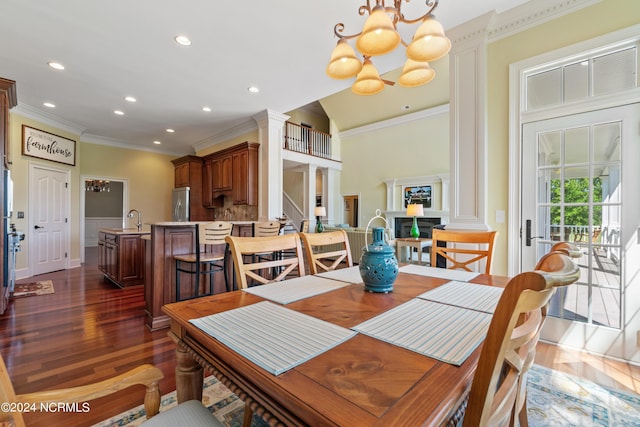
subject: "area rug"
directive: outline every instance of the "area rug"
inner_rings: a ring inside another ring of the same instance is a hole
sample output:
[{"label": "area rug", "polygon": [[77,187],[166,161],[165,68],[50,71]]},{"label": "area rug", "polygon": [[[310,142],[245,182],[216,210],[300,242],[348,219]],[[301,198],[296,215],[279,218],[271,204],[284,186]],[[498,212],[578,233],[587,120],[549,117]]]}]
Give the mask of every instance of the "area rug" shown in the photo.
[{"label": "area rug", "polygon": [[[546,368],[534,365],[529,372],[528,383],[528,418],[530,427],[562,427],[577,426],[581,427],[604,426],[610,427],[627,426],[640,426],[640,396],[620,392],[602,387],[592,382],[575,377]],[[242,426],[244,403],[211,375],[204,380],[203,402],[224,425],[230,427]],[[145,418],[144,407],[139,406],[93,426],[98,427],[125,426],[130,427],[140,426]],[[177,404],[175,391],[162,397],[161,412]],[[251,426],[260,427],[267,425],[255,415]]]},{"label": "area rug", "polygon": [[17,298],[33,296],[51,294],[55,293],[55,289],[51,280],[42,281],[20,284],[15,284],[14,290],[11,294],[11,298]]},{"label": "area rug", "polygon": [[593,426],[606,426],[610,427],[625,426],[640,426],[640,395],[621,392],[600,386],[592,382],[543,367],[534,365],[529,372],[527,387],[528,420],[530,426],[544,427],[553,426],[578,426],[582,427]]}]

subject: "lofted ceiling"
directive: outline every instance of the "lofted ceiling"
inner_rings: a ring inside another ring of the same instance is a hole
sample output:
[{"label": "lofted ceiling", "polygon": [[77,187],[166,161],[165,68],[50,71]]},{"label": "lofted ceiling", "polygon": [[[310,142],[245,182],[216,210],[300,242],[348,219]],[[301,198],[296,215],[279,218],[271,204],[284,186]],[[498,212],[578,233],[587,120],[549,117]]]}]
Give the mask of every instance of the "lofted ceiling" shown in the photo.
[{"label": "lofted ceiling", "polygon": [[[85,141],[160,151],[180,155],[194,152],[193,146],[211,140],[235,127],[252,120],[252,116],[265,110],[287,112],[343,91],[336,100],[326,100],[326,108],[331,109],[333,103],[353,102],[358,107],[339,111],[339,117],[332,117],[340,130],[396,115],[398,109],[424,98],[426,87],[412,90],[395,86],[393,91],[404,91],[406,97],[390,105],[391,90],[369,97],[359,98],[348,90],[353,80],[335,81],[326,76],[325,69],[336,40],[332,29],[337,22],[344,22],[346,34],[359,31],[365,18],[358,15],[358,7],[366,1],[328,0],[313,2],[295,0],[218,2],[207,0],[113,0],[104,2],[80,0],[0,0],[0,77],[17,81],[18,112],[82,134]],[[434,13],[447,30],[492,10],[501,12],[521,4],[527,0],[441,0]],[[373,60],[380,72],[394,74],[404,61],[403,48]],[[425,1],[403,2],[403,10],[408,18],[418,16],[425,8]],[[192,46],[180,46],[172,39],[181,33],[192,39]],[[448,74],[447,58],[433,65],[442,76]],[[62,63],[66,69],[57,72],[46,65],[50,60]],[[406,41],[416,26],[404,26],[400,29]],[[248,86],[257,86],[261,91],[256,94],[248,93]],[[136,97],[135,103],[126,102],[124,96]],[[54,109],[43,106],[46,101],[56,105]],[[201,111],[203,106],[211,107],[211,112]],[[118,109],[125,115],[113,114]],[[444,95],[435,93],[436,100]]]}]

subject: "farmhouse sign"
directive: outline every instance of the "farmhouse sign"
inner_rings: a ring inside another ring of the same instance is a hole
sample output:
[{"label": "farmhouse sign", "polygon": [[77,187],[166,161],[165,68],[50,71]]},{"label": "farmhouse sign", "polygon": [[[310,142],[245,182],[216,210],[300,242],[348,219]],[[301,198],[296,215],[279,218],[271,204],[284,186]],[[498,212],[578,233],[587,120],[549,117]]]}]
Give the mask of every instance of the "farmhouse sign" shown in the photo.
[{"label": "farmhouse sign", "polygon": [[28,156],[39,158],[69,165],[75,166],[75,141],[67,138],[24,125],[22,126],[23,134],[22,154]]}]

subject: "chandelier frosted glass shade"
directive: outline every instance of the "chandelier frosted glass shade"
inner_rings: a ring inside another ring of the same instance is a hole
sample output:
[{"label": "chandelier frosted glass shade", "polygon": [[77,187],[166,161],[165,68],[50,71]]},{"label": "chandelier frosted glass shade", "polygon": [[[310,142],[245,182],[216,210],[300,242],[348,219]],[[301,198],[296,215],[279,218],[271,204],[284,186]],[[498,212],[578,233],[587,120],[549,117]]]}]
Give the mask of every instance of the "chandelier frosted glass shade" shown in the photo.
[{"label": "chandelier frosted glass shade", "polygon": [[430,66],[428,62],[420,62],[407,59],[404,66],[403,71],[397,83],[404,87],[416,87],[428,83],[435,77],[436,73]]},{"label": "chandelier frosted glass shade", "polygon": [[451,41],[445,36],[443,27],[440,23],[431,17],[427,17],[416,31],[411,43],[407,46],[406,53],[408,58],[415,61],[426,62],[437,60],[447,55],[451,47]]},{"label": "chandelier frosted glass shade", "polygon": [[356,55],[354,50],[345,39],[340,39],[337,44],[332,53],[331,58],[326,70],[328,76],[335,79],[344,79],[356,76],[362,68],[362,64]]},{"label": "chandelier frosted glass shade", "polygon": [[383,55],[392,51],[400,44],[401,38],[394,25],[390,17],[385,11],[384,7],[377,5],[372,11],[365,23],[361,34],[356,41],[356,47],[363,55],[370,56],[374,56]]},{"label": "chandelier frosted glass shade", "polygon": [[381,92],[384,88],[385,83],[380,77],[378,72],[369,59],[365,59],[363,67],[352,86],[352,92],[358,95],[373,95]]}]

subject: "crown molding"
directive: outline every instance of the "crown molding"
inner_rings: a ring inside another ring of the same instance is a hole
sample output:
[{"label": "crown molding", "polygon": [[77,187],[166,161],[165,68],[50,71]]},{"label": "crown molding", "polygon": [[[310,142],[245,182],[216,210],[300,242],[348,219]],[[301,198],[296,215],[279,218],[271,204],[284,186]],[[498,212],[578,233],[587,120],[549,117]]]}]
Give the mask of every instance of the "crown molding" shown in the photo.
[{"label": "crown molding", "polygon": [[122,140],[89,134],[85,134],[81,136],[81,142],[98,145],[102,145],[107,146],[137,151],[141,151],[177,156],[182,156],[190,153],[185,153],[182,151],[178,151],[164,150],[153,147],[148,147],[133,145]]},{"label": "crown molding", "polygon": [[18,105],[10,110],[10,113],[14,113],[22,116],[56,128],[79,136],[83,134],[86,130],[84,127],[66,120],[58,116],[42,111],[42,110],[23,103],[18,102]]},{"label": "crown molding", "polygon": [[206,138],[192,145],[196,153],[197,152],[224,142],[247,133],[258,130],[258,127],[256,121],[253,119],[238,123],[234,126],[214,135]]},{"label": "crown molding", "polygon": [[538,0],[534,1],[530,1],[520,6],[497,15],[495,21],[488,32],[488,37],[491,42],[507,37],[541,24],[553,20],[581,9],[601,2],[603,0]]},{"label": "crown molding", "polygon": [[380,130],[427,118],[449,113],[449,104],[444,104],[439,106],[434,107],[382,121],[340,132],[340,137],[345,138],[368,133]]},{"label": "crown molding", "polygon": [[453,46],[481,38],[485,38],[490,43],[513,35],[579,10],[601,2],[603,0],[537,0],[528,2],[500,13],[490,12],[447,31],[447,36],[451,39]]}]

